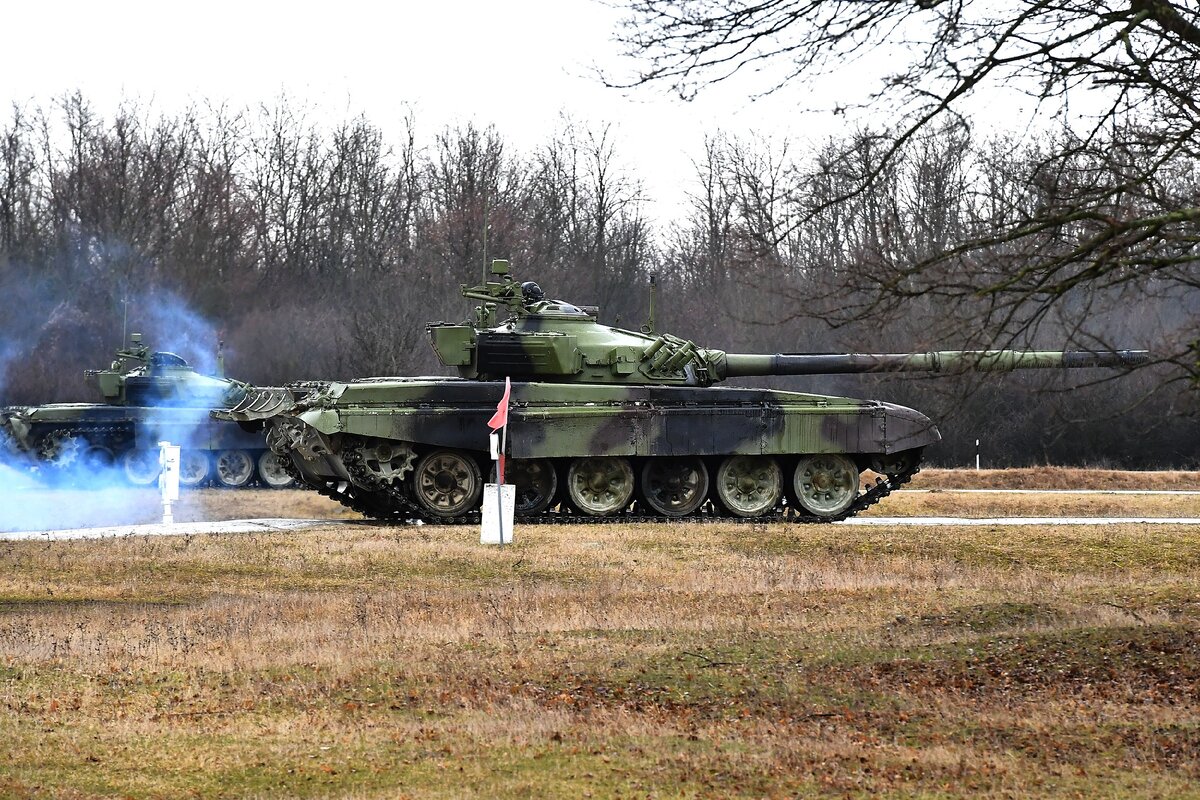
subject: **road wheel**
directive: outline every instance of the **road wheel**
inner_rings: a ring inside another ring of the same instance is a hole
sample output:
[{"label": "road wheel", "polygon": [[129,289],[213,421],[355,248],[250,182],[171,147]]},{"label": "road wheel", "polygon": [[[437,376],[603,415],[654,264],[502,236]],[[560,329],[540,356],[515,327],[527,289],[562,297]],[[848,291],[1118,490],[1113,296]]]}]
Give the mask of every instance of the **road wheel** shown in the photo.
[{"label": "road wheel", "polygon": [[859,471],[857,465],[843,454],[815,454],[799,458],[793,480],[793,490],[800,507],[816,516],[824,518],[836,517],[847,509],[857,497],[859,486]]},{"label": "road wheel", "polygon": [[207,451],[199,450],[185,450],[180,452],[179,483],[181,487],[195,488],[204,484],[210,476],[211,466]]},{"label": "road wheel", "polygon": [[[549,508],[553,502],[558,488],[558,481],[554,465],[547,459],[514,459],[506,461],[505,481],[515,486],[515,514],[519,516],[539,514]],[[494,466],[491,475],[494,482],[496,475]]]},{"label": "road wheel", "polygon": [[265,486],[275,489],[286,488],[293,485],[295,479],[285,470],[282,458],[269,450],[264,450],[257,460],[259,478]]},{"label": "road wheel", "polygon": [[422,509],[439,518],[453,518],[474,509],[478,506],[482,492],[482,478],[477,464],[468,454],[457,451],[442,449],[429,452],[417,462],[413,475],[414,497]]},{"label": "road wheel", "polygon": [[697,457],[662,457],[649,459],[644,465],[641,475],[641,491],[646,503],[659,514],[670,517],[680,517],[694,513],[703,503],[707,496],[709,484],[708,472],[702,460]]},{"label": "road wheel", "polygon": [[80,462],[86,471],[95,473],[102,472],[110,468],[114,462],[114,456],[112,451],[106,447],[95,445],[90,445],[81,453]]},{"label": "road wheel", "polygon": [[137,486],[149,486],[155,482],[161,470],[158,452],[153,450],[139,449],[133,449],[124,453],[121,459],[122,467],[125,477],[130,484]]},{"label": "road wheel", "polygon": [[243,450],[222,450],[215,455],[215,472],[218,483],[225,487],[239,488],[248,484],[254,475],[255,464],[249,453]]},{"label": "road wheel", "polygon": [[753,518],[768,513],[777,506],[783,493],[783,474],[776,459],[770,456],[737,455],[728,457],[722,463],[716,476],[716,495],[719,502],[728,512],[738,517]]},{"label": "road wheel", "polygon": [[586,457],[573,461],[568,471],[567,488],[569,500],[579,511],[591,516],[609,516],[626,509],[632,498],[635,484],[633,471],[627,459],[620,457]]}]

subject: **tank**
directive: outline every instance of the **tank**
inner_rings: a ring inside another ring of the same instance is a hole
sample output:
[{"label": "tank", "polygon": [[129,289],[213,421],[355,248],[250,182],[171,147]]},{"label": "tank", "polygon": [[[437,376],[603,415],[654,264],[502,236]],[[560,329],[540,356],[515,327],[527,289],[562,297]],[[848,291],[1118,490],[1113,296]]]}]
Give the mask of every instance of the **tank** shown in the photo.
[{"label": "tank", "polygon": [[208,413],[215,408],[229,408],[243,401],[249,387],[244,383],[219,376],[201,375],[176,353],[152,351],[135,332],[126,347],[118,350],[109,370],[85,370],[85,380],[101,394],[102,403],[64,403],[25,407],[10,407],[0,410],[0,433],[11,453],[50,478],[64,476],[77,483],[88,484],[88,477],[117,467],[124,479],[134,486],[155,484],[159,470],[158,441],[167,440],[181,446],[180,484],[189,488],[211,483],[228,487],[243,487],[257,484],[277,488],[291,485],[292,479],[277,456],[265,447],[262,436],[232,422],[213,420]]},{"label": "tank", "polygon": [[463,296],[480,301],[471,320],[462,324],[432,323],[426,329],[439,361],[458,377],[375,378],[256,391],[218,417],[263,425],[269,445],[303,484],[377,519],[467,520],[479,509],[482,484],[491,467],[487,424],[511,379],[509,423],[505,439],[506,480],[516,485],[518,516],[525,519],[676,518],[694,515],[834,521],[860,512],[909,480],[919,467],[923,450],[941,439],[936,425],[918,411],[884,402],[776,390],[715,386],[734,377],[896,371],[1008,370],[1030,368],[1130,367],[1148,360],[1145,352],[952,351],[902,354],[733,354],[653,331],[653,290],[650,325],[637,332],[599,324],[596,309],[546,298],[536,283],[513,281],[506,262],[497,261],[483,285],[462,287]]}]

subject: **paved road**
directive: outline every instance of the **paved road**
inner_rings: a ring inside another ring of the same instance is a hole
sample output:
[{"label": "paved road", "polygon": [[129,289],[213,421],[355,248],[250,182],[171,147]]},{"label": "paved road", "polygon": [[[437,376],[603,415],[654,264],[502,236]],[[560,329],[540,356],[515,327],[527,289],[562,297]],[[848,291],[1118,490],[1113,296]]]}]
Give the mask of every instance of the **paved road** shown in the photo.
[{"label": "paved road", "polygon": [[[182,536],[212,534],[239,534],[295,531],[315,527],[352,526],[368,526],[376,524],[368,520],[255,519],[220,522],[177,523],[172,525],[149,524],[48,531],[0,532],[0,541],[47,541],[120,538],[142,536]],[[971,526],[1049,526],[1138,524],[1147,525],[1200,525],[1200,518],[1146,518],[1140,517],[1118,518],[1075,517],[1067,518],[1024,517],[1004,518],[901,517],[879,517],[865,516],[850,519],[836,524],[850,526],[888,527]]]},{"label": "paved road", "polygon": [[1031,494],[1070,495],[1200,495],[1200,490],[1154,490],[1120,489],[1098,490],[1068,489],[1052,490],[1042,489],[916,489],[904,488],[904,494],[921,493],[997,494]]},{"label": "paved road", "polygon": [[923,517],[875,517],[867,516],[848,519],[836,524],[852,526],[901,526],[916,527],[939,526],[1047,526],[1140,524],[1153,525],[1200,525],[1200,518],[1191,517],[1175,518],[1158,518],[1138,517],[1116,518],[1081,517],[1025,517],[991,518]]},{"label": "paved road", "polygon": [[176,523],[169,525],[158,523],[46,531],[0,532],[0,540],[14,541],[21,540],[47,541],[89,539],[122,538],[140,536],[183,536],[219,533],[237,534],[293,531],[318,526],[327,526],[353,524],[364,524],[357,521],[345,521],[290,519],[257,519],[217,522]]}]

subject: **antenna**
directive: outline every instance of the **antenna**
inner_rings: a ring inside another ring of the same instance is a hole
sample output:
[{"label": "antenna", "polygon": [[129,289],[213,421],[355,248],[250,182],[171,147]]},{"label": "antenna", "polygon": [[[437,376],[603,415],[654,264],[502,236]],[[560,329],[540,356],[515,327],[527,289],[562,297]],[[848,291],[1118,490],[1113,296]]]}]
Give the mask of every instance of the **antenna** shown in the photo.
[{"label": "antenna", "polygon": [[124,314],[123,317],[123,322],[121,342],[121,347],[125,348],[127,344],[127,331],[128,309],[129,300],[125,297],[122,301]]},{"label": "antenna", "polygon": [[482,238],[483,258],[483,284],[488,283],[489,271],[489,266],[487,246],[488,232],[490,226],[488,220],[488,199],[486,179],[485,178],[483,190]]},{"label": "antenna", "polygon": [[643,332],[648,333],[653,333],[655,325],[656,280],[656,273],[650,273],[649,278],[649,312],[648,321],[642,328]]}]

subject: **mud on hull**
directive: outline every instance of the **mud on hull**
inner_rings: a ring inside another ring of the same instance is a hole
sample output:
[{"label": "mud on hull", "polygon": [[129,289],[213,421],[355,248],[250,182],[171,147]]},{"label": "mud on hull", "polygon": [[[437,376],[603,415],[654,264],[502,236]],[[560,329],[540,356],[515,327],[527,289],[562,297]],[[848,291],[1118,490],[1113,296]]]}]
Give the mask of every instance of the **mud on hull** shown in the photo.
[{"label": "mud on hull", "polygon": [[[858,511],[871,489],[860,491],[860,472],[870,469],[900,483],[918,467],[921,449],[941,438],[933,423],[917,411],[881,402],[756,389],[573,385],[514,382],[507,445],[509,481],[518,485],[518,514],[527,517],[563,507],[583,516],[602,517],[631,513],[669,518],[708,513],[750,518],[778,514],[786,508],[818,520],[840,519]],[[477,511],[483,482],[490,468],[486,423],[501,398],[502,383],[439,379],[379,379],[321,386],[287,413],[268,418],[268,441],[275,453],[288,458],[302,482],[374,517],[456,520]]]}]

